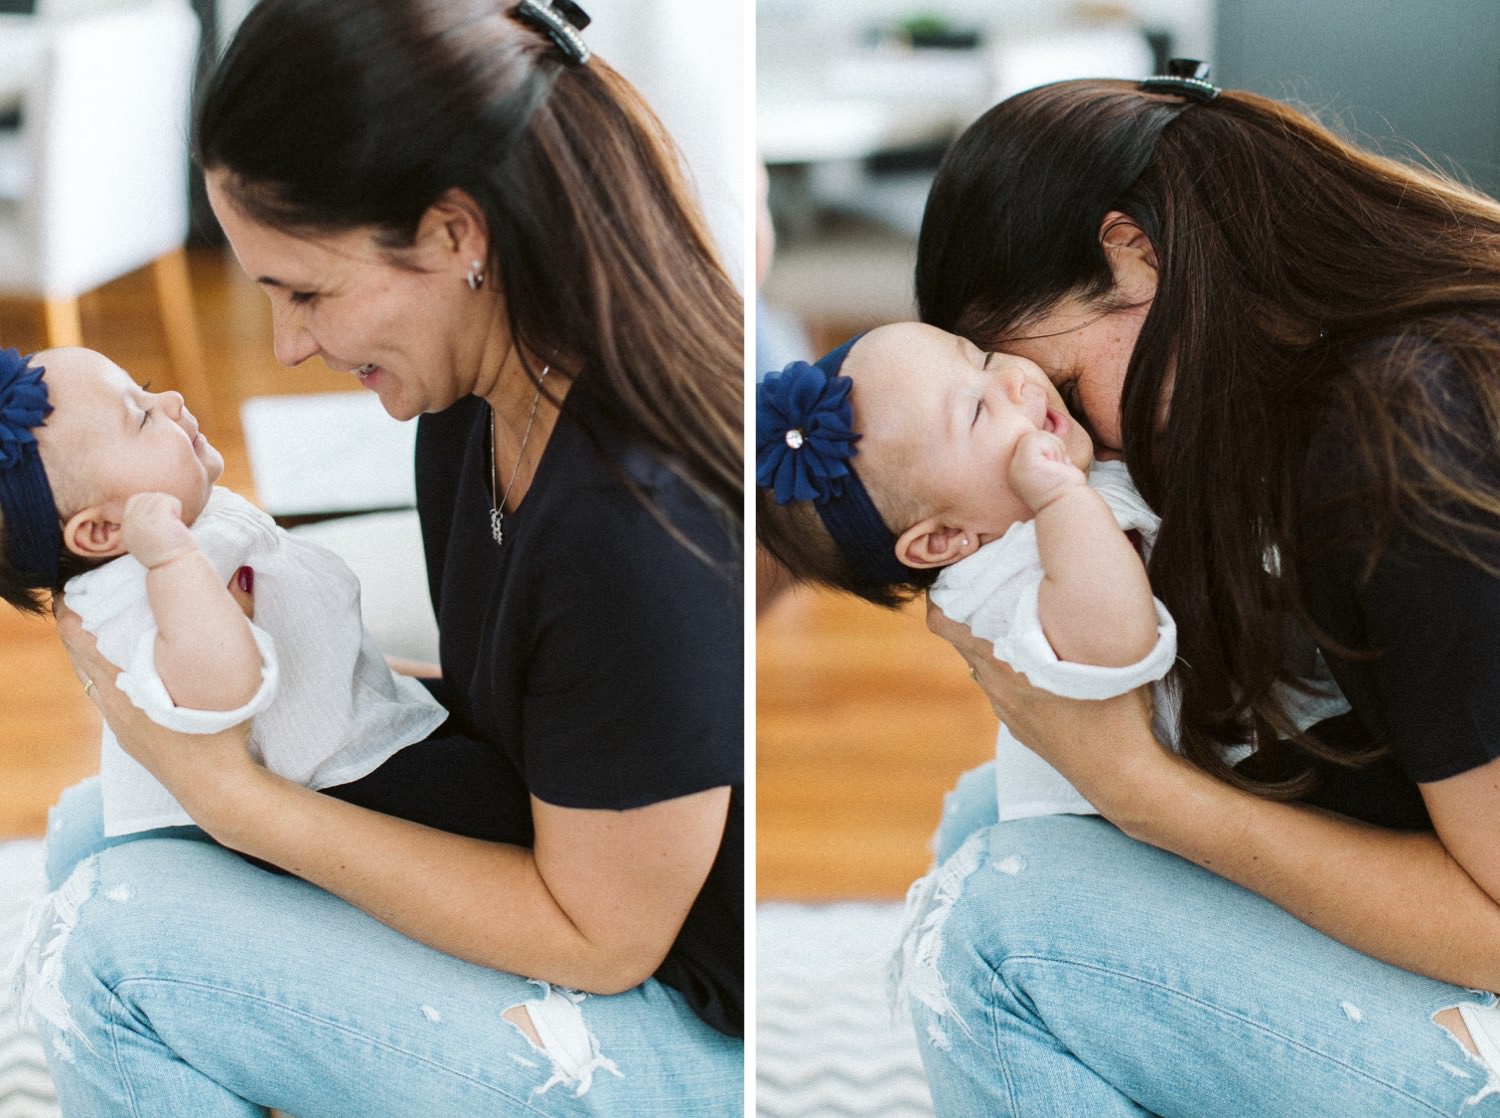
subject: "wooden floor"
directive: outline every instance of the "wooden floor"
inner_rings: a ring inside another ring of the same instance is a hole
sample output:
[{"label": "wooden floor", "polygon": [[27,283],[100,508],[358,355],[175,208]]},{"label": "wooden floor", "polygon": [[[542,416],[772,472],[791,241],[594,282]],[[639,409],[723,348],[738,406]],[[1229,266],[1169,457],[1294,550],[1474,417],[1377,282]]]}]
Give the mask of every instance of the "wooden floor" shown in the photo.
[{"label": "wooden floor", "polygon": [[824,592],[797,589],[786,594],[761,617],[757,642],[757,852],[759,899],[817,900],[900,897],[929,864],[929,840],[940,815],[943,795],[960,773],[993,755],[996,720],[953,648],[928,632],[920,603],[895,612]]},{"label": "wooden floor", "polygon": [[[85,700],[48,619],[28,619],[0,603],[0,838],[39,834],[44,829],[46,810],[61,790],[97,769],[98,721],[92,705]],[[191,254],[190,267],[217,422],[203,429],[227,460],[223,483],[253,497],[253,489],[236,416],[242,400],[255,395],[355,389],[349,377],[329,372],[316,361],[307,369],[287,370],[277,364],[271,351],[268,303],[226,254],[216,249],[197,249]],[[82,308],[84,344],[105,353],[141,381],[165,386],[171,383],[150,277],[144,270],[112,283],[84,298]],[[0,345],[29,352],[42,346],[39,304],[0,301]]]},{"label": "wooden floor", "polygon": [[[762,898],[820,899],[899,896],[928,863],[927,843],[947,789],[957,774],[990,755],[994,722],[956,653],[926,632],[920,610],[893,612],[801,589],[782,598],[763,616],[758,628],[758,879]],[[47,809],[61,790],[97,767],[98,722],[53,634],[51,620],[25,618],[0,608],[0,838],[41,834]],[[199,248],[189,261],[219,426],[206,431],[226,456],[225,484],[254,496],[236,417],[242,400],[257,395],[352,388],[349,378],[320,368],[286,370],[272,357],[267,302],[224,253]],[[170,384],[149,278],[139,272],[84,298],[84,343],[105,352],[139,379]],[[29,351],[42,345],[35,306],[0,301],[0,344]]]}]

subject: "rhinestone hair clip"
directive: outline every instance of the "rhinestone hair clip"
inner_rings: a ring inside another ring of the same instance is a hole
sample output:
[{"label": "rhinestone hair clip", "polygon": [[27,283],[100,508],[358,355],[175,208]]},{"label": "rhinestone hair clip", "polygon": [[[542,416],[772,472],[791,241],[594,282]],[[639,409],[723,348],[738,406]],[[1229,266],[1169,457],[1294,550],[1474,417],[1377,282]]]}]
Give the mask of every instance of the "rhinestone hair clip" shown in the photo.
[{"label": "rhinestone hair clip", "polygon": [[590,59],[591,52],[579,33],[590,24],[592,18],[572,0],[522,0],[517,9],[517,15],[546,33],[573,65],[582,65]]},{"label": "rhinestone hair clip", "polygon": [[1199,103],[1212,102],[1220,92],[1220,88],[1207,80],[1211,68],[1208,63],[1197,59],[1177,58],[1169,60],[1166,74],[1153,76],[1142,81],[1139,88],[1144,91],[1174,94]]}]

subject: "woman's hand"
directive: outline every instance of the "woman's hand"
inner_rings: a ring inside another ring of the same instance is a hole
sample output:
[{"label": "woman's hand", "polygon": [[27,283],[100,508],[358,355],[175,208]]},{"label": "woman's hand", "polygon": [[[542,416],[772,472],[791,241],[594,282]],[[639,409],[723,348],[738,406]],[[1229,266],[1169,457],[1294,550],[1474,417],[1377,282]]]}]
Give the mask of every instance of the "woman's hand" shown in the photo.
[{"label": "woman's hand", "polygon": [[937,606],[929,602],[926,616],[929,629],[953,645],[963,657],[996,714],[1017,739],[1063,774],[1081,793],[1113,819],[1108,805],[1139,785],[1126,777],[1164,777],[1170,772],[1170,755],[1156,742],[1151,727],[1150,689],[1146,686],[1109,700],[1081,700],[1064,698],[1033,686],[1025,676],[994,658],[991,643],[974,635],[968,627],[947,617]]},{"label": "woman's hand", "polygon": [[[248,752],[249,723],[215,734],[184,734],[158,726],[118,688],[116,681],[121,671],[99,652],[94,636],[84,631],[80,616],[55,597],[54,611],[61,639],[87,692],[125,751],[167,787],[196,821],[212,831],[206,815],[234,780],[258,768]],[[250,578],[239,575],[229,588],[248,616],[251,612]]]}]

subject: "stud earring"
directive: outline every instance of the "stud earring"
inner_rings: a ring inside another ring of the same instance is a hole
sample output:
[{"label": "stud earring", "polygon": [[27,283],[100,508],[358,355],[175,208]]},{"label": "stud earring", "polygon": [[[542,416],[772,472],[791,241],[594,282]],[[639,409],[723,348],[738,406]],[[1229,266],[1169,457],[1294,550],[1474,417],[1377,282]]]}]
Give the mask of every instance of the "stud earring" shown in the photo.
[{"label": "stud earring", "polygon": [[482,260],[472,260],[466,278],[466,283],[473,292],[482,289],[485,279]]},{"label": "stud earring", "polygon": [[961,541],[962,548],[967,549],[970,545],[970,541],[968,537],[964,536]]}]

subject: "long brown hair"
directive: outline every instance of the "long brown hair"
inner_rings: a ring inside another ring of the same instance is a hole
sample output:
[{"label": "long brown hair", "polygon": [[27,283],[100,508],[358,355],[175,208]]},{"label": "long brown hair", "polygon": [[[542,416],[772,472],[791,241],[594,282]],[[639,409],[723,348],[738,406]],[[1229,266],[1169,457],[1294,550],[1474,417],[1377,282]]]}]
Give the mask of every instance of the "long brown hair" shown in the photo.
[{"label": "long brown hair", "polygon": [[[1082,296],[1107,311],[1113,279],[1098,237],[1104,215],[1118,209],[1140,224],[1157,252],[1159,286],[1128,367],[1121,405],[1124,446],[1133,479],[1163,520],[1149,569],[1156,591],[1178,620],[1184,753],[1205,769],[1267,795],[1301,795],[1307,779],[1260,784],[1227,767],[1220,746],[1250,739],[1269,749],[1283,736],[1326,758],[1361,763],[1296,732],[1271,688],[1290,680],[1283,665],[1296,628],[1317,632],[1303,602],[1298,535],[1304,467],[1314,430],[1338,429],[1376,520],[1357,526],[1373,563],[1394,524],[1407,524],[1430,544],[1499,576],[1481,552],[1500,541],[1500,496],[1492,480],[1500,411],[1500,204],[1433,171],[1367,153],[1285,104],[1229,90],[1207,105],[1140,91],[1132,82],[1065,82],[1024,93],[991,109],[954,146],[939,173],[922,226],[916,289],[922,318],[991,346],[1026,334],[1026,324],[1067,296]],[[1478,414],[1468,463],[1445,437],[1455,387]],[[1434,384],[1434,360],[1444,367],[1445,388]]]},{"label": "long brown hair", "polygon": [[722,266],[666,131],[630,84],[598,58],[572,66],[544,33],[518,20],[511,0],[260,0],[197,99],[193,151],[203,170],[225,169],[237,203],[252,217],[274,227],[311,234],[369,227],[391,249],[410,246],[423,212],[447,190],[459,187],[477,199],[488,221],[492,248],[486,271],[500,279],[512,334],[524,353],[565,353],[577,359],[576,374],[616,415],[632,424],[738,525],[743,518],[743,300]]}]

